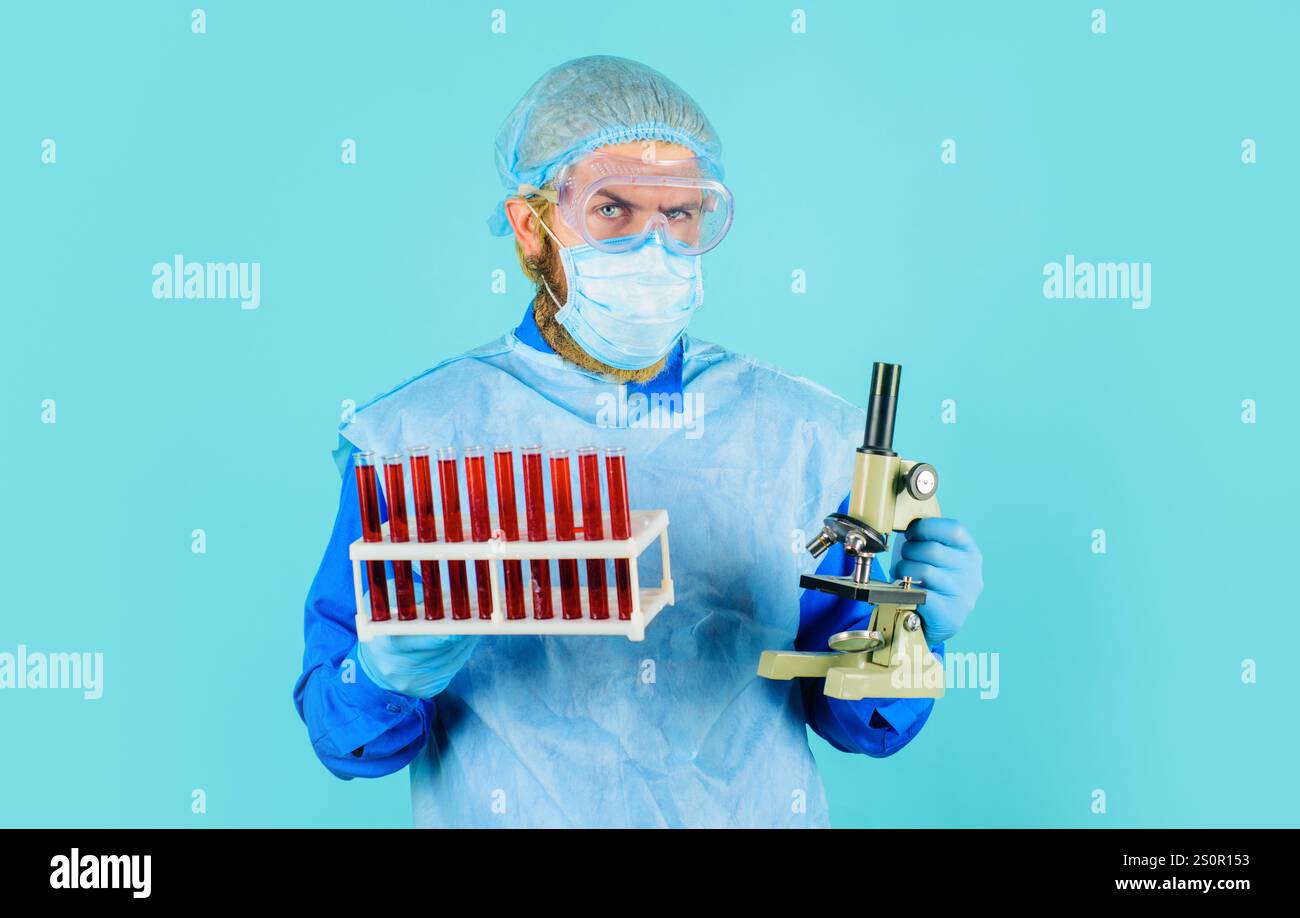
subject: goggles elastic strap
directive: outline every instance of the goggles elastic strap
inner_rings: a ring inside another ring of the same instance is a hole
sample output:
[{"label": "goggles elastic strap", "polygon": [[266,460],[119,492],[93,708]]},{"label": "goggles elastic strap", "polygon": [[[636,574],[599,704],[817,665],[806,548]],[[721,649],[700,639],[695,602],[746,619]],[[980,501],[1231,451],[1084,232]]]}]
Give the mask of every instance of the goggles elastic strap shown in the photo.
[{"label": "goggles elastic strap", "polygon": [[541,197],[549,201],[553,204],[558,203],[558,192],[552,188],[541,188],[528,184],[520,184],[517,189],[518,196],[525,198],[535,196]]}]

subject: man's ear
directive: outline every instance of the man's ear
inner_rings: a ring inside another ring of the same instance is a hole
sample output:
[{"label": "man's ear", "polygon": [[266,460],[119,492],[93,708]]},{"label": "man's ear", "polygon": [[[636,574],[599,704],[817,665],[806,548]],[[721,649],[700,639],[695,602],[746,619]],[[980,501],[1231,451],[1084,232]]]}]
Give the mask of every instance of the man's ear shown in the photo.
[{"label": "man's ear", "polygon": [[543,249],[541,238],[542,230],[539,219],[527,202],[520,198],[510,198],[505,201],[506,214],[517,242],[528,259],[534,261],[541,256]]}]

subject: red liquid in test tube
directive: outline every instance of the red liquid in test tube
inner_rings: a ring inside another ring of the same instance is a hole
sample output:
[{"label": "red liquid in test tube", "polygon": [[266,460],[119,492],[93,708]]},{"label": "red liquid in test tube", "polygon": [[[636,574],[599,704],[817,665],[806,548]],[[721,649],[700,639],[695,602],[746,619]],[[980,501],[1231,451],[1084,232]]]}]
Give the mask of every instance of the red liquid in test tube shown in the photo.
[{"label": "red liquid in test tube", "polygon": [[[551,450],[550,455],[553,505],[556,537],[557,541],[575,541],[570,465],[567,450]],[[582,618],[577,559],[560,559],[558,563],[561,587],[562,617],[567,620]]]},{"label": "red liquid in test tube", "polygon": [[[414,498],[418,541],[422,543],[437,542],[437,534],[435,508],[428,446],[415,446],[408,450],[410,456],[413,498]],[[426,620],[440,620],[444,618],[440,569],[437,561],[419,561]]]},{"label": "red liquid in test tube", "polygon": [[[402,454],[394,454],[383,458],[386,489],[388,500],[390,542],[401,543],[410,541],[406,501],[403,459]],[[412,567],[409,561],[392,561],[399,621],[414,621],[417,617]]]},{"label": "red liquid in test tube", "polygon": [[[359,452],[354,457],[360,513],[363,531],[363,541],[370,543],[382,542],[383,538],[378,499],[378,490],[373,452]],[[376,622],[387,621],[391,619],[387,590],[384,561],[369,560],[364,562],[368,580],[371,611],[371,620]]]},{"label": "red liquid in test tube", "polygon": [[[507,542],[519,541],[520,536],[514,474],[513,453],[509,446],[497,446],[493,453],[499,525]],[[516,620],[526,618],[524,603],[522,562],[518,560],[507,560],[503,562],[506,615],[507,619]]]},{"label": "red liquid in test tube", "polygon": [[[599,456],[595,447],[585,447],[577,450],[582,501],[584,541],[600,541],[604,538],[602,516]],[[590,617],[594,620],[609,619],[606,565],[605,559],[587,559],[586,564]]]},{"label": "red liquid in test tube", "polygon": [[[464,540],[463,525],[459,497],[459,485],[455,452],[452,447],[438,449],[438,469],[443,511],[445,535],[448,542],[460,542]],[[452,618],[456,620],[470,619],[466,561],[448,561],[448,572],[451,595]]]},{"label": "red liquid in test tube", "polygon": [[[605,450],[608,494],[611,522],[611,538],[618,540],[631,538],[631,530],[625,454],[623,448],[618,447]],[[630,559],[615,559],[615,572],[617,591],[618,614],[621,620],[630,620],[632,611],[632,594],[630,572]]]},{"label": "red liquid in test tube", "polygon": [[[484,452],[483,447],[473,446],[465,450],[466,485],[470,508],[471,528],[471,539],[475,542],[488,542],[491,537],[487,482]],[[492,594],[490,580],[490,561],[476,560],[474,564],[479,615],[479,619],[490,619],[492,615]]]},{"label": "red liquid in test tube", "polygon": [[[541,446],[530,446],[521,449],[528,542],[543,542],[548,540]],[[550,567],[549,560],[530,560],[533,618],[539,620],[553,619]]]}]

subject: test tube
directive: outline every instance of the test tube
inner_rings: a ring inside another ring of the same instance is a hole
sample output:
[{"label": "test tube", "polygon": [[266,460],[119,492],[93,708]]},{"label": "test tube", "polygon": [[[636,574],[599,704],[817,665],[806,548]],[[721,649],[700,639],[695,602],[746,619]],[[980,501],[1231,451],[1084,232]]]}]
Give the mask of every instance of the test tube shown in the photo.
[{"label": "test tube", "polygon": [[[582,499],[584,541],[602,541],[604,537],[602,515],[599,455],[595,447],[584,447],[577,450]],[[596,620],[609,619],[606,558],[586,560],[588,599],[591,619]]]},{"label": "test tube", "polygon": [[[390,542],[395,543],[410,542],[404,478],[403,456],[399,453],[383,457],[386,492],[388,500]],[[399,621],[414,621],[417,617],[412,568],[410,561],[392,561]]]},{"label": "test tube", "polygon": [[[363,540],[368,543],[383,542],[382,527],[380,516],[377,482],[373,452],[358,452],[354,457],[360,513],[363,531]],[[388,621],[391,617],[389,606],[384,562],[380,560],[368,560],[364,562],[368,580],[372,622]]]},{"label": "test tube", "polygon": [[[462,518],[459,497],[459,486],[455,450],[449,446],[438,450],[438,466],[445,534],[448,542],[462,542],[464,538]],[[448,571],[451,596],[452,618],[456,620],[470,619],[466,561],[448,561]]]},{"label": "test tube", "polygon": [[[471,538],[473,542],[488,542],[491,537],[487,482],[484,449],[480,446],[472,446],[465,449],[466,484],[470,510]],[[490,580],[490,561],[478,559],[474,562],[479,619],[492,619],[492,594]]]},{"label": "test tube", "polygon": [[[528,446],[521,449],[528,542],[543,542],[548,540],[541,446]],[[542,559],[530,560],[533,618],[539,620],[548,620],[553,618],[550,570],[549,561]]]},{"label": "test tube", "polygon": [[[625,454],[623,447],[614,447],[605,449],[608,494],[611,523],[611,537],[617,541],[631,538],[630,515]],[[632,611],[632,595],[629,558],[615,559],[615,574],[617,593],[618,615],[621,620],[630,620]]]},{"label": "test tube", "polygon": [[[552,495],[556,537],[557,541],[575,541],[569,456],[567,450],[559,449],[550,451]],[[582,618],[576,559],[562,559],[558,562],[561,588],[562,617],[567,620]]]},{"label": "test tube", "polygon": [[[510,446],[497,446],[494,450],[494,467],[499,524],[506,541],[512,542],[520,540],[512,450]],[[507,560],[503,562],[506,615],[507,619],[516,620],[525,618],[523,587],[522,562],[518,560]]]},{"label": "test tube", "polygon": [[[414,446],[409,449],[418,541],[422,543],[437,542],[437,532],[429,454],[428,446]],[[438,561],[419,561],[426,620],[442,620],[444,616],[440,571]]]}]

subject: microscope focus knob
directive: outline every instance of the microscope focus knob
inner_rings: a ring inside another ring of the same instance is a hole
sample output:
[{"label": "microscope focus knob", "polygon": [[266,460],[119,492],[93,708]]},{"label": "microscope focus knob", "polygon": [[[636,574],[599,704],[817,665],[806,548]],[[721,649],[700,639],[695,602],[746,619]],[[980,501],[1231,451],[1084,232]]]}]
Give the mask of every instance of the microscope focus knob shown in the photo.
[{"label": "microscope focus knob", "polygon": [[906,480],[906,487],[909,494],[918,501],[922,501],[934,496],[937,490],[938,478],[936,469],[928,463],[917,463],[908,472]]}]

